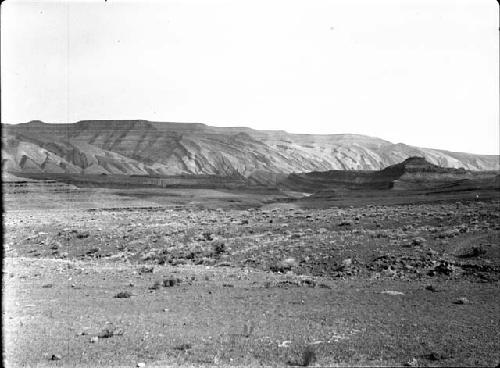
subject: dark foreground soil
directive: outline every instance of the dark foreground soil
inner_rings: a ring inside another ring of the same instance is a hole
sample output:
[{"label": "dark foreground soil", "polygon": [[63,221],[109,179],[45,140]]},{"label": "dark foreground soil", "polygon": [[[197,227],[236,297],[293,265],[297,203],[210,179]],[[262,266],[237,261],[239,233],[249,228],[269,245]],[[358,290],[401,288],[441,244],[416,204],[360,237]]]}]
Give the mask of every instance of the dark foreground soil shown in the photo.
[{"label": "dark foreground soil", "polygon": [[284,204],[250,209],[202,209],[197,205],[156,204],[143,199],[140,204],[99,196],[84,205],[41,207],[33,196],[31,201],[8,198],[9,203],[24,203],[7,209],[4,215],[3,328],[4,366],[129,366],[211,366],[384,366],[496,366],[500,357],[500,203],[498,199],[348,208],[306,209]]}]

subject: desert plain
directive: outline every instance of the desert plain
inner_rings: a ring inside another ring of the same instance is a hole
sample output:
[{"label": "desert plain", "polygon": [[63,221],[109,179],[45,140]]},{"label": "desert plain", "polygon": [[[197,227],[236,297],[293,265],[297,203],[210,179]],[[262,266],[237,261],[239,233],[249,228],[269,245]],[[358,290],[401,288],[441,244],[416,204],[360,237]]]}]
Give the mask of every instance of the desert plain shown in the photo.
[{"label": "desert plain", "polygon": [[186,366],[495,366],[499,364],[500,338],[500,199],[497,191],[468,191],[461,193],[411,197],[378,200],[373,196],[331,203],[321,199],[300,199],[273,192],[188,188],[113,188],[80,187],[65,183],[27,179],[22,183],[4,183],[3,354],[6,367]]}]

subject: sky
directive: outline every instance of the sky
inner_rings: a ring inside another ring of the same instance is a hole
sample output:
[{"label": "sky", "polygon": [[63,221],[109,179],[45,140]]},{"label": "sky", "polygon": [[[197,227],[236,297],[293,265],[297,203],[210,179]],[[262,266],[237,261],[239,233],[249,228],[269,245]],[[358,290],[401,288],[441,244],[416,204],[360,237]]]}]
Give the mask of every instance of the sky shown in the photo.
[{"label": "sky", "polygon": [[257,129],[281,129],[289,132],[322,134],[357,133],[417,146],[484,154],[499,154],[499,15],[497,2],[493,0],[345,0],[282,0],[42,1],[8,0],[1,4],[1,122],[10,124],[39,120],[49,123],[70,123],[85,119],[140,119],[176,122],[198,122],[216,126],[246,126]]}]

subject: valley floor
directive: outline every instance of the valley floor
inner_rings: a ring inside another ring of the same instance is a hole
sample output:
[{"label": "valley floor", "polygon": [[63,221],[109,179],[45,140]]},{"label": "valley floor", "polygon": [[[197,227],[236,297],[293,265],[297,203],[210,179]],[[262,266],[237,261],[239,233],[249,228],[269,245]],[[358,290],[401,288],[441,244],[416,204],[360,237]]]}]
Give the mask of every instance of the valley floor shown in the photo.
[{"label": "valley floor", "polygon": [[[194,203],[166,203],[146,195],[138,199],[96,190],[82,197],[69,193],[38,195],[9,194],[5,197],[3,300],[4,365],[8,366],[129,366],[211,366],[388,366],[496,366],[500,360],[500,198],[384,206],[375,205],[347,208],[305,209],[293,203],[266,204],[256,195],[250,205],[237,196],[221,199],[214,193]],[[50,199],[62,201],[50,206]]]}]

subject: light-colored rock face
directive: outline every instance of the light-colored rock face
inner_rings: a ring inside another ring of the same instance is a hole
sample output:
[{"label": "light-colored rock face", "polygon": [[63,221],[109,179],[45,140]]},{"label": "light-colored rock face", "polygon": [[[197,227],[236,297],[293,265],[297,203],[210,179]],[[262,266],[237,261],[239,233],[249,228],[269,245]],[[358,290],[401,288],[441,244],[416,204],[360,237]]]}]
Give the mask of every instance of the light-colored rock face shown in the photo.
[{"label": "light-colored rock face", "polygon": [[432,163],[440,166],[457,168],[462,167],[469,170],[499,170],[499,157],[450,152],[391,143],[380,139],[359,135],[299,135],[278,131],[258,131],[247,128],[219,128],[198,124],[162,123],[134,120],[130,121],[82,121],[75,124],[48,124],[37,122],[15,125],[3,125],[2,152],[2,170],[14,172],[35,172],[97,174],[160,175],[193,174],[240,175],[247,177],[257,173],[285,173],[336,170],[377,170],[398,163],[411,156],[422,156]]}]

